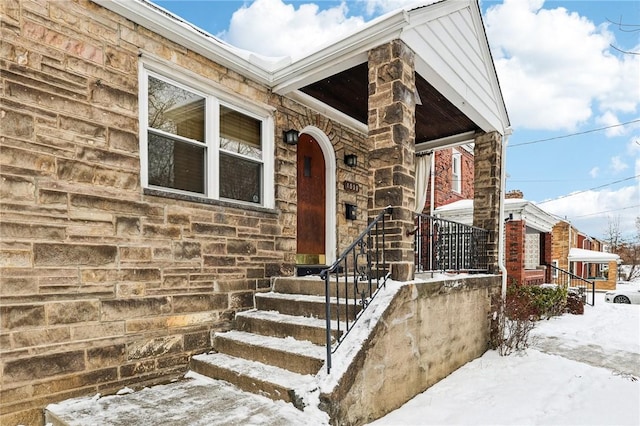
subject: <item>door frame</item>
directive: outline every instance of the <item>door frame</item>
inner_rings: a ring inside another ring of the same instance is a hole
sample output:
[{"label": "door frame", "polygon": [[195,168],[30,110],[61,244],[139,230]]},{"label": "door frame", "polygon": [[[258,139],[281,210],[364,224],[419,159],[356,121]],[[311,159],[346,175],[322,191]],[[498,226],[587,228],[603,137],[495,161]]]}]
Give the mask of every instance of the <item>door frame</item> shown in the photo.
[{"label": "door frame", "polygon": [[315,126],[306,126],[299,132],[307,134],[316,140],[321,149],[324,157],[325,169],[325,254],[327,265],[331,265],[337,259],[336,250],[337,245],[336,234],[336,157],[333,146],[325,133]]}]

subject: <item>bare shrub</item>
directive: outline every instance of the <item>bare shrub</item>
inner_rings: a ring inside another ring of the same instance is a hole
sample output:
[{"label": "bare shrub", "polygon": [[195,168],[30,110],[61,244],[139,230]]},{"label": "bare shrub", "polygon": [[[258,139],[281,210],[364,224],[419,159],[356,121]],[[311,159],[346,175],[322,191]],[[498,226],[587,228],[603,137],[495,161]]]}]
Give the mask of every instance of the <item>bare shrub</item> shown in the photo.
[{"label": "bare shrub", "polygon": [[515,352],[521,351],[525,349],[529,346],[529,336],[530,332],[535,326],[535,308],[529,298],[517,293],[511,292],[507,294],[506,302],[501,299],[495,300],[493,305],[497,308],[494,314],[491,346],[498,351],[501,356],[507,356]]}]

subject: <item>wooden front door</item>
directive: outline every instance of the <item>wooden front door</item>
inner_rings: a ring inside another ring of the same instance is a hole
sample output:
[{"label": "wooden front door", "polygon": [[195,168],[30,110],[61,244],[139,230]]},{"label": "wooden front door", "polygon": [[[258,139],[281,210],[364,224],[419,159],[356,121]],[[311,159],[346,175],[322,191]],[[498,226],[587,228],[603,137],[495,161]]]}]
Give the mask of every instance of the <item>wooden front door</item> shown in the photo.
[{"label": "wooden front door", "polygon": [[325,263],[325,221],[326,217],[325,162],[323,153],[317,141],[307,134],[300,134],[297,150],[297,198],[298,202],[297,215],[297,263],[309,265]]}]

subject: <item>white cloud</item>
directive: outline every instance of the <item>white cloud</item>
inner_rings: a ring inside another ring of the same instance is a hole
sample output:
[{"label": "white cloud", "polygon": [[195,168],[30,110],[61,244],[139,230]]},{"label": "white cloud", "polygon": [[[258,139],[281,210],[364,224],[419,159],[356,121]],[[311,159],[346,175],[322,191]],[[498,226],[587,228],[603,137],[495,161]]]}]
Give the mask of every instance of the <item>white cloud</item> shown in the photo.
[{"label": "white cloud", "polygon": [[[630,236],[635,232],[635,218],[640,216],[640,179],[636,179],[633,185],[620,188],[615,190],[587,191],[578,193],[554,200],[542,202],[539,206],[544,210],[561,218],[566,218],[579,230],[592,236],[602,238],[605,234],[610,219],[620,219],[620,228],[623,234]],[[640,161],[636,163],[636,168],[640,170]]]},{"label": "white cloud", "polygon": [[291,4],[286,4],[281,0],[257,0],[249,5],[245,5],[233,14],[229,28],[222,36],[230,44],[268,56],[290,56],[297,59],[310,51],[316,49],[329,42],[355,30],[366,23],[362,17],[347,17],[348,10],[346,2],[332,8],[321,10],[316,4],[310,3],[300,4],[297,9]]},{"label": "white cloud", "polygon": [[[618,136],[623,135],[625,131],[624,126],[619,126],[620,122],[615,114],[614,115],[611,111],[607,111],[595,120],[596,122],[603,127],[609,127],[605,132],[607,137],[614,137]],[[617,127],[610,127],[615,125]]]},{"label": "white cloud", "polygon": [[599,173],[600,170],[598,166],[594,167],[590,170],[589,174],[592,178],[596,178],[599,174]]},{"label": "white cloud", "polygon": [[621,156],[615,156],[611,158],[610,163],[610,168],[614,171],[612,172],[617,173],[626,170],[629,166],[619,157]]},{"label": "white cloud", "polygon": [[365,4],[365,6],[367,15],[372,15],[378,13],[384,13],[414,4],[418,4],[422,5],[428,3],[432,3],[438,0],[433,0],[429,2],[422,0],[360,0],[358,1]]},{"label": "white cloud", "polygon": [[640,105],[640,87],[638,80],[640,59],[637,55],[615,56],[610,46],[614,41],[614,35],[604,26],[597,26],[586,18],[561,7],[552,8],[553,3],[543,10],[544,0],[505,0],[503,4],[493,6],[488,9],[485,22],[504,96],[514,127],[537,129],[573,131],[595,114],[594,106],[610,112],[631,112]]}]

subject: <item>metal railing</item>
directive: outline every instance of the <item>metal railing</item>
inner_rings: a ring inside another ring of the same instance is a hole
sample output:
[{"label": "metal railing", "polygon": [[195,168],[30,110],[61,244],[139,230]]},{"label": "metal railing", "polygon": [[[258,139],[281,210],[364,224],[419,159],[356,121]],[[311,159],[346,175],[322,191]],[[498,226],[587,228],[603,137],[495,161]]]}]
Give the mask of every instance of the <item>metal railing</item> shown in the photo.
[{"label": "metal railing", "polygon": [[451,271],[484,272],[488,271],[488,244],[489,234],[487,230],[423,214],[416,214],[415,221],[416,228],[407,234],[413,234],[415,238],[415,258],[416,272],[433,271]]},{"label": "metal railing", "polygon": [[546,266],[550,268],[551,276],[551,283],[554,284],[563,286],[567,288],[576,288],[581,296],[583,297],[583,303],[593,306],[595,305],[595,282],[585,279],[565,270],[559,268],[551,264],[546,264]]},{"label": "metal railing", "polygon": [[[338,258],[329,268],[323,270],[320,275],[325,282],[327,373],[331,371],[331,357],[382,286],[383,288],[391,273],[385,259],[385,234],[386,216],[393,212],[390,206],[384,209],[368,226],[360,235]],[[332,318],[336,325],[336,334],[332,330]]]}]

